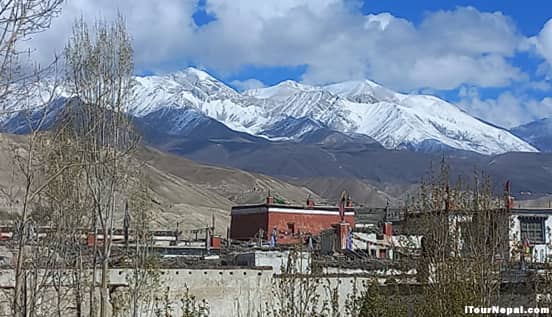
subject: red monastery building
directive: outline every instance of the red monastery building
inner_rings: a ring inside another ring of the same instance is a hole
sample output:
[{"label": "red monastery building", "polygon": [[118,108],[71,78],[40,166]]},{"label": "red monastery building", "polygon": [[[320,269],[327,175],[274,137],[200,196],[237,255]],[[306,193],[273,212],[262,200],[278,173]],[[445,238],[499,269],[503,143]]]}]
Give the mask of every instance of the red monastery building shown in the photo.
[{"label": "red monastery building", "polygon": [[329,229],[336,226],[341,222],[348,223],[350,228],[354,228],[354,209],[350,200],[342,200],[339,206],[315,206],[314,201],[308,198],[306,205],[291,205],[275,203],[273,197],[269,196],[264,204],[250,205],[244,205],[232,207],[231,216],[230,238],[237,240],[250,240],[259,237],[260,232],[263,239],[270,240],[275,233],[278,244],[295,243],[302,237],[310,235],[318,235],[322,230]]}]

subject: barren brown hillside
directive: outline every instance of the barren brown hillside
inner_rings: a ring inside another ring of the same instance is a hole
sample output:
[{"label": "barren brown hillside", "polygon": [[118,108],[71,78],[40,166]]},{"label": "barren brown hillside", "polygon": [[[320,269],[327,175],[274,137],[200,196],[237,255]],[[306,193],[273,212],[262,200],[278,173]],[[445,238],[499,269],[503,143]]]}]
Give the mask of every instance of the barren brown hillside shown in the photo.
[{"label": "barren brown hillside", "polygon": [[[174,229],[178,221],[180,228],[186,231],[210,225],[213,214],[216,221],[216,233],[225,234],[229,222],[231,205],[245,203],[259,203],[264,200],[269,190],[275,195],[289,202],[303,203],[309,194],[315,199],[320,199],[316,194],[303,187],[293,185],[269,176],[241,171],[236,169],[217,167],[199,164],[192,161],[147,147],[141,147],[136,156],[146,162],[147,174],[156,205],[156,220],[155,227],[167,229]],[[21,145],[24,139],[19,136],[0,134],[0,185],[4,188],[10,187],[12,167],[9,154],[12,149],[8,144]],[[6,210],[6,204],[5,200],[0,199],[0,209]]]}]

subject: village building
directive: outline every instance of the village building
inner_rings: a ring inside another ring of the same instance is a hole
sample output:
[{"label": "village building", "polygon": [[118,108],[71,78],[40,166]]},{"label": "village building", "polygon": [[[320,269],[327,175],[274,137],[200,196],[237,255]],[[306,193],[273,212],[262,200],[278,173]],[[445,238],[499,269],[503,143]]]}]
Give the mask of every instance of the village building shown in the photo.
[{"label": "village building", "polygon": [[232,207],[231,214],[230,239],[246,241],[259,239],[267,241],[272,244],[287,244],[299,242],[306,238],[319,235],[323,230],[338,226],[346,233],[355,226],[355,214],[350,197],[340,203],[340,206],[319,206],[311,199],[307,199],[306,205],[290,205],[275,202],[274,197],[268,196],[264,204],[250,205],[243,205]]},{"label": "village building", "polygon": [[552,209],[548,208],[516,208],[511,209],[509,243],[511,256],[513,260],[522,260],[528,263],[543,263],[552,262]]}]

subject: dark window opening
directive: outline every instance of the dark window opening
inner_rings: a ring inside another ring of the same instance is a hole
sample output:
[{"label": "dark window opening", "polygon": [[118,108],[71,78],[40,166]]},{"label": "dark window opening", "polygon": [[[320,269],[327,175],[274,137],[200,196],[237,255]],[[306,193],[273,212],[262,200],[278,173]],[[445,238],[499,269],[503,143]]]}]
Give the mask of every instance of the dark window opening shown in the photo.
[{"label": "dark window opening", "polygon": [[545,244],[545,217],[520,217],[520,235],[522,242],[526,240],[531,244]]},{"label": "dark window opening", "polygon": [[289,230],[291,234],[295,234],[295,223],[288,223],[287,226],[288,226],[288,230]]}]

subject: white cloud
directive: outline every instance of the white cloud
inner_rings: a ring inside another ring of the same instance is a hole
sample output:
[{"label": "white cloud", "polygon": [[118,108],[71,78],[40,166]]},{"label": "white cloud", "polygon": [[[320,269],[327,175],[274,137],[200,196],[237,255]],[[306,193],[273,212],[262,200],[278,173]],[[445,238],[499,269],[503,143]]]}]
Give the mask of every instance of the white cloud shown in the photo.
[{"label": "white cloud", "polygon": [[537,76],[544,76],[545,80],[550,80],[552,77],[552,18],[545,23],[539,34],[528,39],[523,44],[523,49],[534,49],[538,55],[542,56],[545,61],[541,64],[539,66],[536,73]]},{"label": "white cloud", "polygon": [[249,79],[241,81],[239,80],[235,80],[231,82],[231,85],[241,91],[252,89],[262,88],[265,87],[264,83],[256,79]]},{"label": "white cloud", "polygon": [[438,89],[453,89],[460,86],[465,83],[468,83],[482,87],[494,87],[507,86],[511,81],[524,78],[523,73],[518,69],[510,65],[500,55],[488,55],[477,58],[460,55],[447,55],[447,56],[420,58],[415,62],[409,73],[411,80],[416,82],[423,87],[430,87]]},{"label": "white cloud", "polygon": [[[205,9],[217,19],[206,25],[199,27],[194,24],[192,15],[197,8],[198,0],[185,1],[173,0],[156,1],[144,0],[100,0],[94,1],[74,0],[67,2],[61,17],[54,21],[52,29],[39,35],[30,44],[38,49],[40,61],[49,60],[53,52],[63,47],[75,18],[82,14],[91,22],[98,17],[112,18],[118,9],[127,18],[129,29],[133,36],[138,70],[172,71],[191,63],[206,66],[224,75],[229,75],[246,65],[265,66],[288,66],[307,65],[307,70],[303,77],[305,82],[318,84],[352,79],[369,78],[392,88],[407,91],[418,89],[453,89],[465,84],[483,87],[501,87],[526,78],[522,71],[509,63],[508,58],[514,55],[524,39],[510,19],[500,13],[481,12],[471,7],[428,13],[419,25],[387,13],[363,16],[356,1],[336,0],[263,0],[262,4],[257,0],[207,0]],[[546,52],[548,46],[542,44],[542,50]]]},{"label": "white cloud", "polygon": [[511,128],[542,118],[552,116],[552,98],[547,97],[540,100],[535,99],[528,96],[518,96],[509,91],[502,92],[496,99],[481,99],[478,88],[472,87],[468,88],[462,87],[459,92],[460,101],[459,106],[469,113],[477,117],[493,124],[507,128]]},{"label": "white cloud", "polygon": [[526,88],[538,91],[548,91],[552,89],[552,85],[549,82],[545,81],[532,81],[527,83]]},{"label": "white cloud", "polygon": [[441,11],[428,14],[419,26],[387,13],[364,16],[354,7],[341,0],[327,0],[315,3],[307,0],[263,1],[263,6],[254,0],[225,1],[221,0],[209,0],[206,9],[218,19],[198,30],[198,45],[194,54],[201,62],[224,72],[231,72],[247,64],[273,66],[308,65],[303,79],[310,83],[323,83],[350,79],[369,78],[391,87],[406,90],[422,88],[451,89],[466,84],[488,87],[496,87],[508,85],[513,81],[524,79],[522,72],[507,61],[507,57],[513,56],[523,37],[519,34],[511,20],[500,13],[483,13],[473,8],[461,8],[451,11]]},{"label": "white cloud", "polygon": [[539,34],[529,39],[530,44],[534,45],[538,53],[544,57],[548,63],[552,65],[552,19],[550,19],[543,27]]},{"label": "white cloud", "polygon": [[474,8],[470,7],[458,8],[453,11],[439,11],[429,14],[422,22],[418,30],[422,36],[425,43],[433,47],[437,50],[453,52],[466,55],[497,54],[505,56],[512,56],[519,44],[519,42],[522,38],[518,32],[513,21],[508,17],[499,12],[490,13],[486,12],[481,12]]},{"label": "white cloud", "polygon": [[552,77],[552,65],[547,63],[546,61],[545,61],[538,65],[536,72],[537,77],[538,76],[542,76],[545,80],[550,81],[550,80]]},{"label": "white cloud", "polygon": [[37,35],[30,41],[23,44],[34,49],[34,58],[41,64],[49,63],[55,54],[61,53],[71,32],[75,19],[82,16],[91,27],[100,19],[110,20],[116,17],[117,13],[121,12],[126,20],[129,31],[133,38],[135,53],[135,60],[138,70],[156,70],[166,68],[168,64],[189,58],[185,53],[189,47],[193,45],[192,35],[196,27],[193,22],[192,15],[197,6],[197,0],[182,1],[176,0],[151,1],[147,0],[71,0],[64,3],[60,16],[53,21],[50,29]]}]

